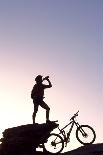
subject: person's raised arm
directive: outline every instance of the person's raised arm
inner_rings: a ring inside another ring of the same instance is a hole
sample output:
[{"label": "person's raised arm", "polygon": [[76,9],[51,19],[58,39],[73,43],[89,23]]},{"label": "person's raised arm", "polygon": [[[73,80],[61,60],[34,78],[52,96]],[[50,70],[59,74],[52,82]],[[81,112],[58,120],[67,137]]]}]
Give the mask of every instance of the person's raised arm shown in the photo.
[{"label": "person's raised arm", "polygon": [[49,76],[45,76],[47,77],[43,78],[43,81],[46,80],[48,81],[49,85],[47,85],[47,89],[48,88],[52,87],[52,85],[49,79]]}]

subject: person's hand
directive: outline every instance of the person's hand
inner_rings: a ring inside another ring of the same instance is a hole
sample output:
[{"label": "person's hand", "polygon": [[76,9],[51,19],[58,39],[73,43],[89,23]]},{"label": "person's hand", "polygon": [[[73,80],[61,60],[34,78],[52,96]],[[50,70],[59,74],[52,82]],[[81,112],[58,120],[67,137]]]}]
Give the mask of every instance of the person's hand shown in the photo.
[{"label": "person's hand", "polygon": [[47,77],[43,78],[43,80],[48,80],[49,78],[49,76],[45,76]]}]

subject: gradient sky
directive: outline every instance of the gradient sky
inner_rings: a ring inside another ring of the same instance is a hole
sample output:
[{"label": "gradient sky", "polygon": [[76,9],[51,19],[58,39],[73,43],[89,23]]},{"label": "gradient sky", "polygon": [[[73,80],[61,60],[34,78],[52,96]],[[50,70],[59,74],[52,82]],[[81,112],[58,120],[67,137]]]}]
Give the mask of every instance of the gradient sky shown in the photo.
[{"label": "gradient sky", "polygon": [[[45,76],[49,75],[53,86],[51,89],[46,90],[45,95],[45,102],[51,107],[50,119],[54,121],[58,119],[61,127],[67,123],[72,115],[79,110],[80,111],[78,119],[81,124],[89,124],[95,129],[97,136],[95,143],[103,142],[103,121],[101,121],[103,117],[103,1],[101,0],[8,0],[0,0],[0,69],[1,67],[0,76],[0,135],[5,128],[32,123],[32,119],[33,105],[30,96],[31,90],[35,82],[35,76],[39,74]],[[45,111],[40,107],[37,116],[37,122],[41,123],[45,122]],[[77,143],[75,136],[71,140],[68,149],[77,147],[82,145]]]}]

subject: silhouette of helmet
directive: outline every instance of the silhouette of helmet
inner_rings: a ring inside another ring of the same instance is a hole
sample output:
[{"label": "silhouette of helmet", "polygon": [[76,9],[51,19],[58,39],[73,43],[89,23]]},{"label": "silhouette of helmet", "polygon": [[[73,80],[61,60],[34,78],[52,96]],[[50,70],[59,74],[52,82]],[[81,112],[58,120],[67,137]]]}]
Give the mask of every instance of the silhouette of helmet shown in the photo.
[{"label": "silhouette of helmet", "polygon": [[42,80],[42,76],[40,75],[38,75],[35,79],[35,81],[41,81]]}]

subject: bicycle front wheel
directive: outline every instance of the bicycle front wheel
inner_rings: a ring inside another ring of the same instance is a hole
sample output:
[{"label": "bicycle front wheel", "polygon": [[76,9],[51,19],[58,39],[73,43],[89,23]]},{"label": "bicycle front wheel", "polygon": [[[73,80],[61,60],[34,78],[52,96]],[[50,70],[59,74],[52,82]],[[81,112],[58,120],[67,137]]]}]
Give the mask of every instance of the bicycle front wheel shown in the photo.
[{"label": "bicycle front wheel", "polygon": [[88,125],[81,125],[78,129],[77,127],[76,133],[76,137],[79,142],[84,145],[91,144],[95,141],[96,137],[96,135],[94,129]]},{"label": "bicycle front wheel", "polygon": [[53,133],[51,134],[50,134],[49,138],[48,138],[46,143],[44,143],[44,147],[47,152],[53,153],[56,154],[54,153],[59,153],[63,150],[64,146],[64,142],[61,136],[57,134]]}]

